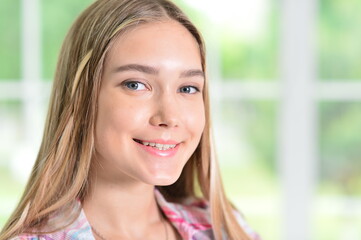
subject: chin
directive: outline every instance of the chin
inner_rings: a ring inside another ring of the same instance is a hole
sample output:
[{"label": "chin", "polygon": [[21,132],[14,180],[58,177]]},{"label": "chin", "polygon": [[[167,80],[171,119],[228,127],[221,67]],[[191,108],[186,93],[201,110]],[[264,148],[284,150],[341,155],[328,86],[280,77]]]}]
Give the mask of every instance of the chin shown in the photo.
[{"label": "chin", "polygon": [[180,175],[181,174],[172,174],[174,175],[168,174],[159,174],[155,175],[152,175],[154,176],[150,177],[149,181],[146,181],[152,185],[159,186],[166,186],[171,185],[177,181]]}]

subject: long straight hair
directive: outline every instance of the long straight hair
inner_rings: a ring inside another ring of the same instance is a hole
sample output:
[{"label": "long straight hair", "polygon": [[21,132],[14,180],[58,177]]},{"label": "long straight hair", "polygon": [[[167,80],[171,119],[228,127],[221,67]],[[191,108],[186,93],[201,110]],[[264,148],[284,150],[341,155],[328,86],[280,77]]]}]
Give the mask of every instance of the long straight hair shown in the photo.
[{"label": "long straight hair", "polygon": [[[145,23],[166,20],[174,20],[180,23],[191,33],[198,43],[202,64],[203,71],[206,72],[205,49],[204,43],[198,30],[178,7],[168,0],[97,0],[80,15],[71,28],[64,41],[58,61],[47,119],[41,146],[34,166],[22,197],[19,203],[0,234],[0,240],[8,239],[22,233],[30,232],[35,233],[45,225],[51,214],[62,209],[69,209],[72,202],[76,199],[84,199],[91,183],[89,179],[91,162],[94,151],[94,131],[96,120],[98,95],[101,83],[101,77],[105,58],[108,51],[119,35],[124,34],[130,29]],[[199,195],[209,201],[214,235],[219,240],[225,235],[231,240],[250,240],[245,231],[238,223],[234,215],[234,209],[226,197],[222,184],[212,142],[208,85],[206,80],[203,96],[205,108],[206,121],[205,128],[198,146],[184,168],[179,179],[173,185],[157,187],[169,200],[179,202],[188,197],[195,197]],[[64,227],[76,218],[72,218],[67,222],[62,223]]]}]

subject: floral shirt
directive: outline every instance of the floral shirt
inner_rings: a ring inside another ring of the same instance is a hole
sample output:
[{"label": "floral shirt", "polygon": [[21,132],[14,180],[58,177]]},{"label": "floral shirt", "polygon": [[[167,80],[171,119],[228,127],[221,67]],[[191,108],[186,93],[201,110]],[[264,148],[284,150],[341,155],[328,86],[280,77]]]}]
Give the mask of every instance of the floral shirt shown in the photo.
[{"label": "floral shirt", "polygon": [[[193,200],[184,204],[180,204],[168,202],[165,199],[159,191],[155,189],[155,194],[158,204],[165,215],[179,233],[184,240],[213,240],[214,238],[212,230],[211,220],[208,205],[204,200]],[[83,210],[81,210],[77,219],[70,225],[60,231],[48,234],[40,235],[36,235],[24,234],[11,239],[12,240],[95,240],[92,230]],[[261,238],[249,227],[240,214],[236,213],[236,216],[240,224],[253,240],[260,240]],[[77,207],[81,207],[79,201]]]}]

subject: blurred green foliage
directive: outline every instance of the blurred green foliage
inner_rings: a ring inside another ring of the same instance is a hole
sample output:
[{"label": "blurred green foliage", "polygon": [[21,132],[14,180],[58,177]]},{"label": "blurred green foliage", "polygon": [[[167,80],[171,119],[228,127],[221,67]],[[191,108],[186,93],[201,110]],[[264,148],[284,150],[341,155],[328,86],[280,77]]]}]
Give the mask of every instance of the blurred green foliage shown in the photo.
[{"label": "blurred green foliage", "polygon": [[45,79],[52,80],[54,74],[59,52],[63,41],[67,32],[70,28],[71,24],[75,21],[76,17],[80,14],[80,12],[93,2],[93,0],[83,0],[79,1],[69,0],[63,0],[59,1],[53,0],[41,0],[42,12],[42,22],[43,50],[43,78]]},{"label": "blurred green foliage", "polygon": [[318,35],[319,42],[318,46],[319,50],[319,77],[323,80],[337,80],[341,79],[345,81],[356,80],[361,80],[361,16],[360,12],[361,6],[361,1],[357,0],[320,0],[319,22]]},{"label": "blurred green foliage", "polygon": [[21,46],[20,39],[20,0],[1,0],[0,3],[0,68],[0,81],[6,80],[19,80],[20,76],[20,64],[21,66],[20,55]]},{"label": "blurred green foliage", "polygon": [[261,164],[266,172],[274,174],[276,170],[276,114],[277,106],[275,101],[247,101],[243,100],[241,101],[224,101],[222,105],[222,110],[223,120],[232,127],[233,131],[247,140],[247,146],[250,152],[252,152],[252,160],[257,164]]},{"label": "blurred green foliage", "polygon": [[265,27],[261,30],[261,34],[255,39],[249,39],[245,38],[240,34],[225,28],[218,33],[220,48],[222,75],[223,79],[237,79],[241,81],[262,81],[266,80],[273,81],[277,80],[278,74],[278,37],[277,39],[279,22],[278,15],[279,11],[276,2],[278,1],[271,0],[266,19]]},{"label": "blurred green foliage", "polygon": [[322,102],[320,105],[320,134],[319,138],[320,150],[320,167],[321,179],[328,181],[332,181],[341,191],[340,192],[344,194],[355,195],[361,195],[361,173],[360,175],[361,164],[361,103],[339,102]]},{"label": "blurred green foliage", "polygon": [[1,167],[1,164],[0,166],[0,198],[1,202],[0,207],[0,229],[1,231],[3,225],[4,225],[12,211],[15,207],[19,200],[21,196],[23,188],[24,188],[24,184],[20,183],[17,179],[12,176],[11,175],[7,168]]}]

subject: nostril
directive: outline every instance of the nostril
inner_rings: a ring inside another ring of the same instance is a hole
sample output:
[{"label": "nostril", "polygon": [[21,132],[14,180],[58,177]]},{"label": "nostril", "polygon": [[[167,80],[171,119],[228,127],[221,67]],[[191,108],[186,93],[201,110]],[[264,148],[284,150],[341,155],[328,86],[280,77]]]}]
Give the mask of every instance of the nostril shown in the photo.
[{"label": "nostril", "polygon": [[166,115],[163,113],[158,113],[153,116],[152,116],[149,121],[152,126],[162,127],[165,128],[176,127],[178,124],[178,120],[176,116],[168,114]]}]

